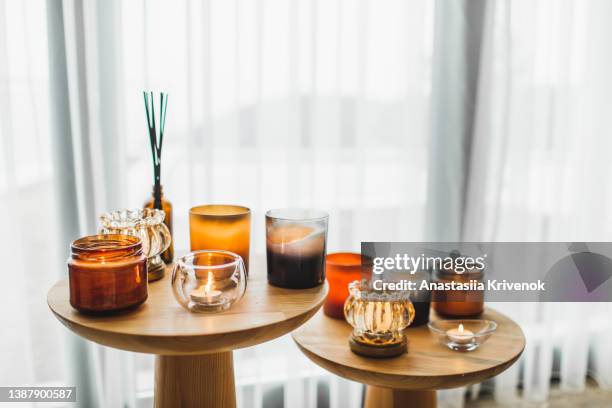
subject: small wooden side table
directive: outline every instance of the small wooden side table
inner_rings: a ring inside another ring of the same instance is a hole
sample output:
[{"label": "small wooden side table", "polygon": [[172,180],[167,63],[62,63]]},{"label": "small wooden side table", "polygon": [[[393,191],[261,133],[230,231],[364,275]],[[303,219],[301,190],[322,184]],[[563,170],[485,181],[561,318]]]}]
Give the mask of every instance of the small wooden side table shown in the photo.
[{"label": "small wooden side table", "polygon": [[303,290],[282,289],[268,285],[264,262],[252,262],[246,293],[242,300],[227,311],[215,314],[193,314],[182,308],[174,299],[170,283],[171,267],[166,268],[166,275],[162,280],[150,283],[148,299],[139,309],[129,313],[105,317],[94,317],[81,314],[70,306],[68,280],[61,280],[48,291],[48,305],[60,322],[80,336],[100,344],[119,349],[156,355],[155,376],[155,408],[204,407],[232,407],[236,405],[232,350],[255,345],[271,340],[290,332],[311,318],[324,302],[328,290],[327,283],[316,288]]},{"label": "small wooden side table", "polygon": [[[496,321],[498,325],[497,331],[477,350],[470,352],[457,352],[440,345],[424,326],[407,329],[408,343],[408,353],[398,357],[386,359],[378,359],[362,357],[351,352],[348,341],[352,328],[345,321],[330,318],[320,312],[308,322],[292,334],[294,340],[305,355],[318,365],[335,374],[367,385],[365,404],[365,408],[436,407],[436,395],[435,390],[460,387],[476,383],[499,374],[512,365],[520,356],[525,346],[525,338],[519,326],[507,317],[489,308],[481,318]],[[433,314],[432,320],[439,318]]]}]

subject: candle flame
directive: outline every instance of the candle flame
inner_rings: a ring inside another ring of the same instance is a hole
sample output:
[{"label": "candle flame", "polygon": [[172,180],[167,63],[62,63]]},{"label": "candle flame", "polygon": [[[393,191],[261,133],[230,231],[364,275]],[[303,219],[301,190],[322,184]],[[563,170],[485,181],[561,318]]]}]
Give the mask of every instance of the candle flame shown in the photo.
[{"label": "candle flame", "polygon": [[463,324],[459,324],[458,331],[458,332],[462,333],[464,332],[464,328]]},{"label": "candle flame", "polygon": [[205,294],[209,294],[212,290],[213,288],[213,275],[212,271],[209,271],[208,274],[207,278],[207,282],[204,287],[204,292]]}]

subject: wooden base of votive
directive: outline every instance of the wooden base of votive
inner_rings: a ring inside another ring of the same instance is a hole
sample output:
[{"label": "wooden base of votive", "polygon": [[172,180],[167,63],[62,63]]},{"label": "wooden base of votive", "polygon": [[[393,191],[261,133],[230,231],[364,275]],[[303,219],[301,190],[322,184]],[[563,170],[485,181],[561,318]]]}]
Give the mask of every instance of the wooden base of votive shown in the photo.
[{"label": "wooden base of votive", "polygon": [[376,358],[386,358],[395,357],[407,352],[407,340],[405,336],[401,342],[388,345],[368,345],[355,340],[351,334],[349,339],[349,343],[351,351],[359,355]]},{"label": "wooden base of votive", "polygon": [[153,264],[149,263],[147,264],[148,268],[148,272],[147,274],[148,278],[148,282],[153,282],[159,280],[163,278],[165,273],[165,265],[162,261],[158,264]]}]

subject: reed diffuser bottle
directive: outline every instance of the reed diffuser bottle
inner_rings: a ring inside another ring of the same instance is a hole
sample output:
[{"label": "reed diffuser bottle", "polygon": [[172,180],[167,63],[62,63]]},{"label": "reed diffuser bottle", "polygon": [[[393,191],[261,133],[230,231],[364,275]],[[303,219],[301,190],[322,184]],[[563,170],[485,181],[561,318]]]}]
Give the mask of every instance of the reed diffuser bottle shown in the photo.
[{"label": "reed diffuser bottle", "polygon": [[[165,214],[164,222],[172,235],[172,223],[173,215],[171,202],[164,197],[163,190],[161,183],[161,157],[166,117],[168,97],[166,93],[160,92],[159,137],[156,130],[154,103],[154,97],[153,92],[143,92],[150,144],[151,148],[153,164],[154,181],[151,198],[144,203],[144,208],[163,210]],[[162,260],[167,264],[172,263],[174,254],[173,245],[173,239],[168,249],[161,254]]]},{"label": "reed diffuser bottle", "polygon": [[[159,186],[159,194],[161,202],[161,207],[155,207],[155,199],[157,186],[154,184],[151,198],[147,200],[144,204],[144,208],[154,209],[160,209],[165,212],[165,216],[164,223],[168,228],[172,235],[172,214],[173,209],[172,205],[170,201],[166,200],[163,194],[163,186]],[[161,256],[162,260],[167,264],[173,263],[174,250],[173,252],[173,241],[171,241],[170,245],[167,250],[162,253]]]}]

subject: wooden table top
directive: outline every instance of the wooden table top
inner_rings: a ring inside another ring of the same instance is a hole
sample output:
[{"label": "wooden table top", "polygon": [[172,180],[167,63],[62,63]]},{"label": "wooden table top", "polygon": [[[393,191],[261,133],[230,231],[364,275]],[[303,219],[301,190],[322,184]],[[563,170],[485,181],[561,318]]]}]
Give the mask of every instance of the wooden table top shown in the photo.
[{"label": "wooden table top", "polygon": [[268,285],[264,259],[251,261],[250,276],[244,297],[227,311],[213,314],[190,313],[175,300],[170,283],[172,268],[167,266],[165,278],[149,284],[147,301],[137,310],[124,314],[100,317],[81,314],[72,308],[69,302],[69,288],[67,279],[61,280],[49,290],[47,299],[50,309],[63,324],[78,335],[100,344],[118,349],[160,355],[186,355],[216,353],[254,345],[268,341],[290,332],[308,320],[323,305],[328,289],[327,283],[312,289],[299,290],[283,289]]},{"label": "wooden table top", "polygon": [[[470,352],[459,352],[451,350],[437,342],[430,333],[426,325],[407,329],[408,345],[408,352],[398,357],[383,359],[366,358],[355,354],[349,348],[348,339],[352,329],[350,325],[344,321],[330,318],[320,312],[292,334],[294,340],[305,355],[318,365],[335,374],[351,380],[370,385],[395,389],[416,390],[432,390],[458,387],[480,382],[502,372],[516,361],[525,347],[525,338],[519,326],[507,317],[489,308],[481,317],[498,323],[497,331],[477,350]],[[431,320],[437,320],[437,316],[433,315]]]}]

